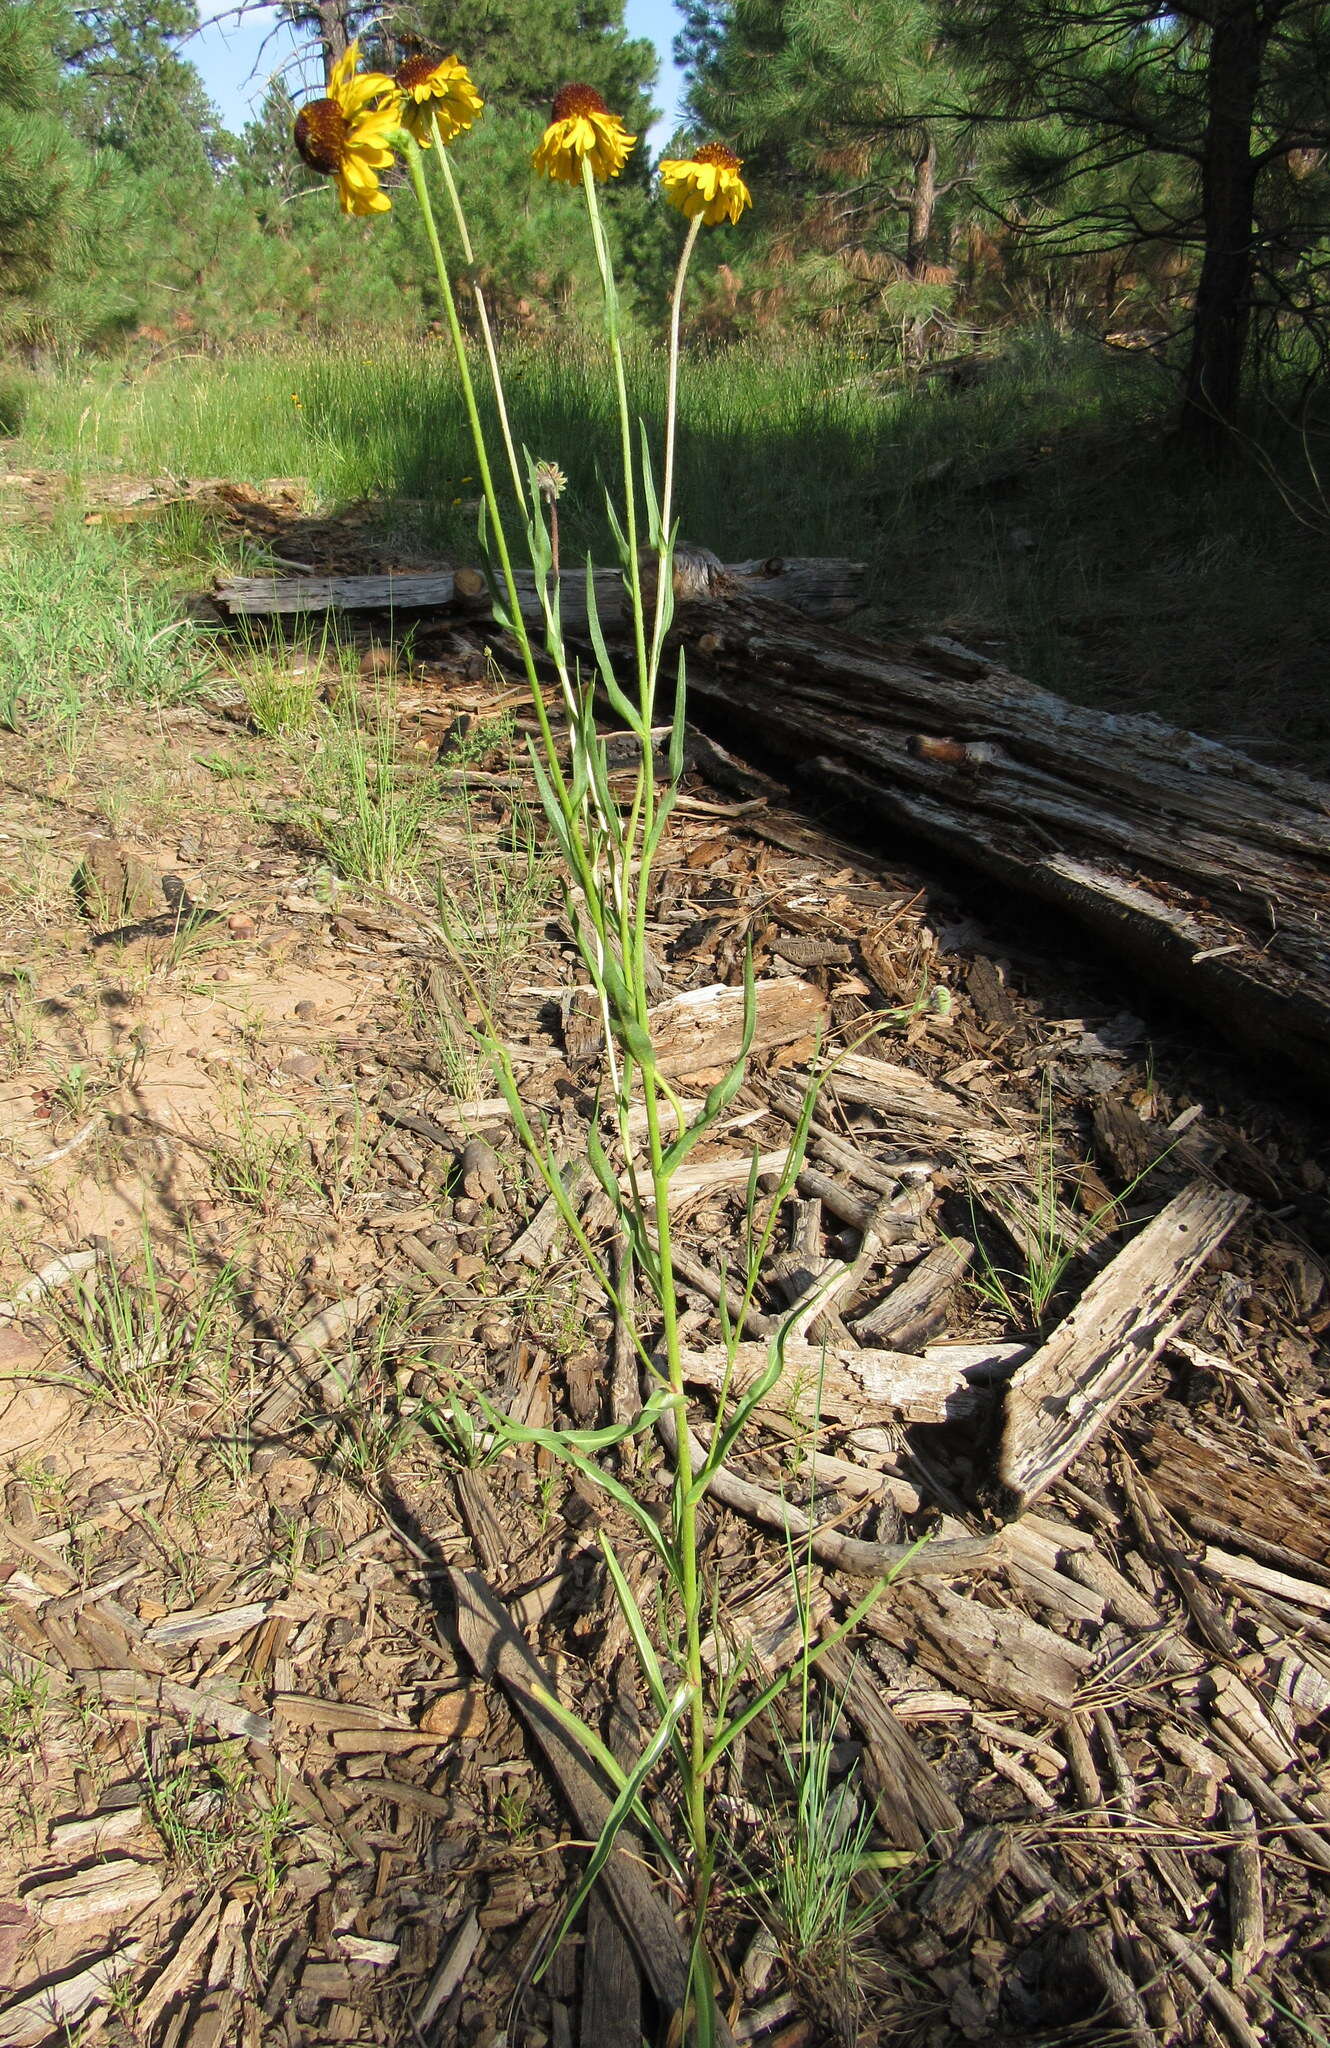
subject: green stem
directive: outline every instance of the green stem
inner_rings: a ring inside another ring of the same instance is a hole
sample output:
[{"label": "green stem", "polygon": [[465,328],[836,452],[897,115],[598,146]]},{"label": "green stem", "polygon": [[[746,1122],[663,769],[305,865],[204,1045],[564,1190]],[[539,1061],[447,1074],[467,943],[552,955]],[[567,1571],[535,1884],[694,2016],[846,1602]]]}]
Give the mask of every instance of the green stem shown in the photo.
[{"label": "green stem", "polygon": [[[707,1732],[703,1668],[697,1510],[693,1487],[668,1200],[670,1179],[661,1127],[659,1089],[653,1067],[642,1068],[650,1177],[655,1209],[663,1346],[676,1420],[675,1532],[685,1637],[684,1668],[690,1690],[689,1767],[685,1789],[689,1830],[700,1875],[707,1869],[709,1841],[705,1807]],[[642,733],[638,783],[624,849],[625,875],[630,874],[637,833],[643,848],[630,931],[624,931],[622,962],[639,1023],[645,1028],[647,997],[645,982],[645,927],[650,879],[646,857],[655,815],[654,767],[650,743],[656,666],[648,659],[638,548],[632,437],[616,288],[599,209],[595,178],[589,160],[582,158],[582,176],[604,297],[606,325],[618,405],[624,485],[628,584],[633,615]]]},{"label": "green stem", "polygon": [[592,874],[577,826],[576,815],[554,740],[520,600],[494,484],[465,343],[421,161],[422,153],[411,137],[403,136],[401,145],[426,230],[453,345],[483,493],[499,561],[514,636],[519,647],[537,721],[543,753],[567,825],[570,853],[593,923],[596,919],[597,898]]},{"label": "green stem", "polygon": [[682,304],[685,280],[702,222],[698,213],[691,220],[678,265],[671,300],[664,461],[660,506],[661,528],[658,550],[658,576],[651,659],[653,674],[658,670],[664,634],[665,579],[669,571],[672,552],[670,541],[672,516]]},{"label": "green stem", "polygon": [[589,158],[581,159],[582,177],[604,298],[607,339],[609,343],[618,405],[624,487],[625,533],[628,552],[627,573],[632,604],[642,712],[645,719],[649,713],[649,677],[637,542],[636,492],[630,416],[620,326],[619,305],[610,256],[599,209],[596,182]]},{"label": "green stem", "polygon": [[[526,496],[507,409],[506,398],[486,303],[481,287],[473,278],[471,286],[484,343],[497,410],[518,506],[525,507]],[[431,125],[441,173],[448,194],[467,266],[474,272],[476,261],[464,212],[448,155],[443,143],[436,116],[431,116]]]}]

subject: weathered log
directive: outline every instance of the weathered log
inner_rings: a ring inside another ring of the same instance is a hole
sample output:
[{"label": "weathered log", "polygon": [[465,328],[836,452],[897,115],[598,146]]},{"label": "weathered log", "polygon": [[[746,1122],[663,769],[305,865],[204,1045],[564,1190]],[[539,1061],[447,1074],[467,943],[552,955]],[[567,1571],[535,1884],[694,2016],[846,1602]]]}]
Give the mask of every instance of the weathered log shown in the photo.
[{"label": "weathered log", "polygon": [[795,785],[941,846],[951,854],[1076,916],[1111,947],[1205,1013],[1217,1029],[1250,1046],[1273,1049],[1330,1088],[1330,787],[1144,716],[1117,715],[1073,704],[942,638],[872,643],[739,594],[681,606],[672,637],[688,648],[691,711],[695,721],[789,775]]},{"label": "weathered log", "polygon": [[[1276,1052],[1330,1092],[1330,786],[1144,716],[1120,715],[1070,703],[943,637],[869,641],[825,623],[856,608],[861,564],[794,560],[720,565],[699,551],[681,552],[672,645],[687,650],[694,722],[786,775],[798,787],[928,842],[1079,919],[1107,946],[1204,1013],[1216,1029],[1246,1047]],[[217,587],[217,602],[232,613],[366,606],[485,609],[444,573],[436,577],[229,579]],[[607,640],[625,644],[622,578],[603,571],[596,584]],[[581,579],[567,576],[562,595],[565,630],[574,642],[584,630]]]},{"label": "weathered log", "polygon": [[[484,576],[472,568],[373,575],[219,578],[212,593],[219,607],[232,615],[267,615],[342,610],[432,611],[458,609],[473,615],[488,610],[488,591]],[[861,605],[865,564],[841,559],[775,557],[725,565],[703,550],[681,548],[676,556],[675,593],[679,600],[739,594],[761,601],[775,601],[818,619],[843,618]],[[568,632],[586,629],[585,575],[581,570],[563,576],[560,591],[562,620]],[[596,571],[597,610],[608,628],[624,614],[624,581],[618,569]],[[533,577],[520,571],[516,578],[523,613],[533,624],[541,621]]]}]

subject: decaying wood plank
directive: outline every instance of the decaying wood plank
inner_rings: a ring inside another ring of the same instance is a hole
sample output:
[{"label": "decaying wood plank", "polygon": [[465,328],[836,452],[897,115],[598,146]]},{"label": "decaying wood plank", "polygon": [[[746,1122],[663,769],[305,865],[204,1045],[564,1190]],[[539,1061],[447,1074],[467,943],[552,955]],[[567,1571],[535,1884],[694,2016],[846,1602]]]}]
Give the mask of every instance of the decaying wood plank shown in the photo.
[{"label": "decaying wood plank", "polygon": [[1281,1467],[1277,1473],[1266,1463],[1235,1453],[1233,1445],[1159,1424],[1139,1443],[1138,1460],[1158,1497],[1207,1535],[1223,1525],[1231,1538],[1239,1533],[1275,1546],[1292,1555],[1330,1568],[1330,1503],[1324,1483]]},{"label": "decaying wood plank", "polygon": [[879,1821],[889,1842],[915,1851],[960,1836],[963,1824],[961,1812],[883,1696],[877,1682],[841,1644],[823,1653],[818,1666],[836,1697],[844,1699],[846,1711],[864,1738],[867,1782],[877,1802]]},{"label": "decaying wood plank", "polygon": [[[456,608],[472,614],[490,609],[486,581],[475,569],[376,575],[302,576],[288,579],[231,576],[217,579],[213,594],[218,606],[231,615],[246,616],[350,610],[443,611]],[[861,603],[865,564],[838,558],[770,558],[723,565],[704,551],[681,546],[676,555],[676,599],[687,600],[738,592],[759,600],[775,601],[813,618],[845,617]],[[625,597],[621,571],[605,569],[595,573],[597,608],[602,621],[610,625],[623,610]],[[565,628],[573,633],[586,629],[587,619],[584,581],[580,576],[564,578],[560,595]],[[532,625],[544,625],[531,574],[518,570],[516,581],[523,614]]]},{"label": "decaying wood plank", "polygon": [[[516,1628],[482,1574],[454,1569],[449,1574],[455,1600],[458,1632],[463,1647],[482,1678],[500,1683],[545,1756],[584,1838],[596,1840],[610,1812],[611,1799],[541,1695],[555,1695],[555,1684]],[[681,2013],[687,1997],[688,1961],[677,1930],[663,1900],[638,1862],[618,1851],[610,1855],[602,1875],[623,1928],[635,1948],[652,1988],[668,2014]],[[716,2039],[728,2045],[732,2038],[720,2013],[715,2016]]]},{"label": "decaying wood plank", "polygon": [[1067,1714],[1074,1706],[1077,1687],[1094,1660],[1092,1651],[1056,1634],[1012,1608],[990,1608],[937,1582],[915,1580],[895,1582],[867,1614],[865,1625],[948,1684],[964,1692],[1018,1706],[1039,1716]]},{"label": "decaying wood plank", "polygon": [[[710,1476],[707,1494],[747,1518],[778,1532],[784,1540],[805,1539],[819,1563],[856,1578],[912,1578],[947,1574],[956,1575],[979,1570],[994,1556],[998,1538],[947,1538],[920,1545],[877,1543],[843,1535],[838,1529],[811,1524],[807,1515],[772,1491],[750,1482],[723,1465]],[[668,1409],[657,1418],[657,1433],[672,1457],[677,1443],[672,1414]],[[706,1457],[701,1443],[690,1433],[690,1452],[694,1470],[699,1471]]]},{"label": "decaying wood plank", "polygon": [[945,1935],[955,1936],[975,1918],[1010,1867],[1013,1843],[1010,1831],[990,1826],[971,1827],[960,1840],[929,1885],[921,1902],[921,1914]]},{"label": "decaying wood plank", "polygon": [[[941,1423],[974,1415],[982,1403],[975,1382],[987,1383],[992,1376],[982,1368],[971,1375],[963,1366],[886,1349],[790,1342],[784,1348],[782,1372],[761,1406],[814,1423],[820,1416],[863,1426],[888,1415],[910,1422]],[[686,1353],[684,1363],[685,1376],[693,1384],[719,1389],[727,1378],[727,1352],[719,1345]],[[727,1384],[735,1396],[747,1390],[768,1369],[769,1353],[766,1345],[743,1343],[737,1346]]]},{"label": "decaying wood plank", "polygon": [[1000,1480],[1023,1507],[1035,1498],[1073,1461],[1138,1386],[1177,1323],[1169,1311],[1205,1259],[1222,1242],[1248,1207],[1246,1197],[1196,1181],[1174,1198],[1092,1282],[1080,1302],[1010,1381],[999,1467]]},{"label": "decaying wood plank", "polygon": [[860,1338],[907,1352],[942,1332],[950,1316],[952,1296],[973,1255],[973,1245],[960,1239],[936,1246],[872,1308],[856,1319],[853,1327]]},{"label": "decaying wood plank", "polygon": [[[653,1008],[648,1017],[658,1065],[667,1078],[678,1081],[698,1072],[730,1066],[742,1049],[746,995],[743,988],[717,984],[686,992]],[[827,1002],[815,985],[798,977],[760,978],[755,985],[756,1017],[752,1054],[824,1032],[831,1016]]]},{"label": "decaying wood plank", "polygon": [[45,1984],[0,2009],[0,2048],[33,2048],[51,2038],[68,2038],[85,2015],[111,2002],[117,1980],[133,1967],[143,1952],[145,1943],[136,1941],[121,1946],[75,1972]]}]

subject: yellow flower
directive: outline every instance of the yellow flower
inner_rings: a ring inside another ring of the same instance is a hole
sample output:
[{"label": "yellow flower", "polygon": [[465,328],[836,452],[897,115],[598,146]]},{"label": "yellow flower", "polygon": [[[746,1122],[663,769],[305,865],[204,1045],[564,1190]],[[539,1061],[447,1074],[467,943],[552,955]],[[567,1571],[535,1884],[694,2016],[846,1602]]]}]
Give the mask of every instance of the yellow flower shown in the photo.
[{"label": "yellow flower", "polygon": [[726,219],[733,225],[751,202],[750,191],[739,175],[743,161],[721,143],[703,144],[690,158],[662,161],[658,169],[667,200],[690,219],[700,215],[704,224],[711,227]]},{"label": "yellow flower", "polygon": [[423,148],[431,145],[431,120],[437,120],[441,140],[445,145],[470,126],[481,113],[484,104],[475,89],[465,66],[454,56],[436,61],[421,55],[406,60],[395,72],[395,84],[404,97],[401,122]]},{"label": "yellow flower", "polygon": [[[379,187],[377,173],[393,162],[390,138],[399,130],[401,117],[394,81],[387,74],[371,72],[356,74],[360,45],[352,43],[333,68],[328,96],[307,104],[295,123],[295,143],[303,159],[312,170],[335,179],[342,211],[353,216],[388,211],[391,202]],[[389,98],[388,105],[374,108],[373,101]]]},{"label": "yellow flower", "polygon": [[554,179],[573,184],[582,183],[582,160],[589,160],[594,176],[602,182],[620,174],[637,138],[628,135],[619,117],[609,112],[600,94],[586,84],[571,84],[562,88],[553,102],[552,119],[533,158],[533,167]]}]

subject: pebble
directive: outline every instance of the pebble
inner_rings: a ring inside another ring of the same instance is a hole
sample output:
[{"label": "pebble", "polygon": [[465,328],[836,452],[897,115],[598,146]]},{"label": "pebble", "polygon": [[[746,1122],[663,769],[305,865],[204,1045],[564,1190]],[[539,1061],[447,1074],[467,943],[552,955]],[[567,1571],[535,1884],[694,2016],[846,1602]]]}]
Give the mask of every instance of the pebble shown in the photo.
[{"label": "pebble", "polygon": [[227,930],[233,938],[242,939],[252,937],[256,930],[255,920],[246,913],[232,913],[227,920]]}]

